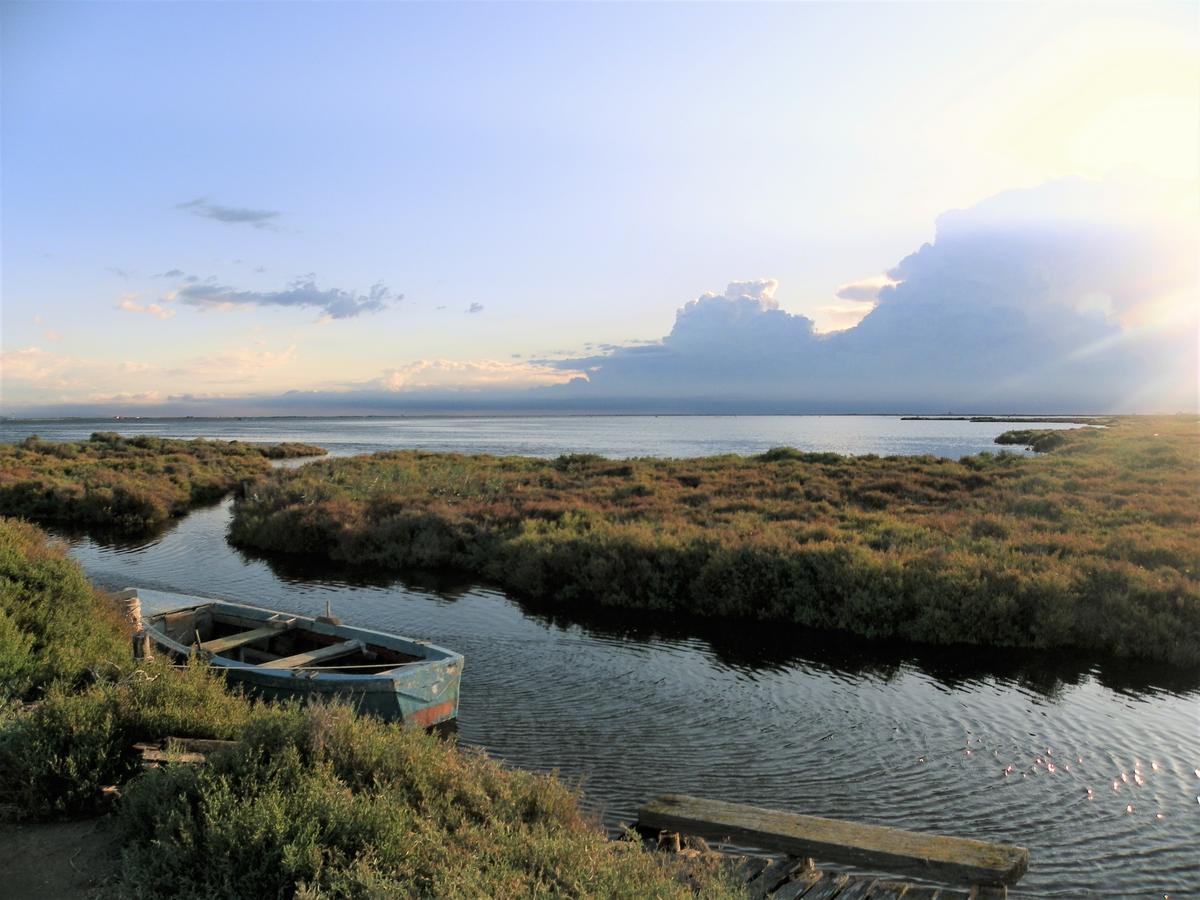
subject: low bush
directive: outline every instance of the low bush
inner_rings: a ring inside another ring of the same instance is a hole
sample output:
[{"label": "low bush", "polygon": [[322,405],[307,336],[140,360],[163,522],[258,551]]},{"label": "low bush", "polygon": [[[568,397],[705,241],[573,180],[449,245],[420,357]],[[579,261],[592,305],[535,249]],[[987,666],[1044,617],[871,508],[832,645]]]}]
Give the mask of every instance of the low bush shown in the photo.
[{"label": "low bush", "polygon": [[37,528],[15,520],[0,518],[0,701],[33,698],[53,682],[75,687],[108,671],[121,671],[123,661],[130,656],[130,642],[115,604],[91,586],[61,546],[49,542]]},{"label": "low bush", "polygon": [[87,442],[48,442],[33,436],[17,444],[0,444],[0,514],[42,522],[129,533],[150,530],[183,513],[196,504],[216,500],[246,481],[266,474],[272,459],[324,455],[323,448],[293,443],[264,445],[203,440],[177,440],[147,436],[128,438],[109,432],[95,432]]},{"label": "low bush", "polygon": [[1195,417],[1120,419],[1104,429],[1010,432],[1000,438],[1048,451],[1035,458],[985,453],[955,461],[931,457],[850,457],[777,448],[755,457],[611,460],[578,453],[553,460],[404,452],[317,462],[298,470],[274,471],[236,504],[229,539],[245,547],[393,568],[448,566],[464,570],[531,598],[558,605],[599,605],[785,621],[930,642],[1078,648],[1194,665],[1200,661],[1200,423]]}]

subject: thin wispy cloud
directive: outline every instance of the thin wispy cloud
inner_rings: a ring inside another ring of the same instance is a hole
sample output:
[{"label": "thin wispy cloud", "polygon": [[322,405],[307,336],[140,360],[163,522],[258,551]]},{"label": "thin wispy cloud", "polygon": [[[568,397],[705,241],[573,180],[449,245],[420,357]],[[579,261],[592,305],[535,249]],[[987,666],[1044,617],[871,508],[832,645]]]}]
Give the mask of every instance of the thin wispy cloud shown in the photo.
[{"label": "thin wispy cloud", "polygon": [[174,298],[183,303],[203,309],[228,309],[238,307],[287,307],[316,309],[329,319],[345,319],[385,309],[389,303],[403,299],[403,295],[394,293],[382,283],[376,283],[365,293],[335,288],[320,289],[312,275],[294,280],[286,289],[275,291],[261,291],[243,290],[211,282],[198,282],[182,286],[174,294]]},{"label": "thin wispy cloud", "polygon": [[358,386],[358,390],[379,390],[389,392],[509,390],[522,390],[534,387],[565,383],[578,374],[542,364],[491,360],[458,361],[441,359],[415,361],[407,365],[385,370],[380,377],[364,385]]},{"label": "thin wispy cloud", "polygon": [[204,197],[199,197],[189,201],[176,204],[176,208],[197,216],[229,224],[246,224],[259,229],[276,227],[274,221],[281,215],[280,211],[230,206],[210,202]]},{"label": "thin wispy cloud", "polygon": [[477,302],[472,302],[465,311],[469,314],[475,314],[480,313],[484,310],[484,306]]},{"label": "thin wispy cloud", "polygon": [[136,294],[127,294],[118,302],[117,307],[120,311],[149,315],[161,319],[168,319],[175,315],[175,310],[153,302],[143,304],[138,302],[140,296]]}]

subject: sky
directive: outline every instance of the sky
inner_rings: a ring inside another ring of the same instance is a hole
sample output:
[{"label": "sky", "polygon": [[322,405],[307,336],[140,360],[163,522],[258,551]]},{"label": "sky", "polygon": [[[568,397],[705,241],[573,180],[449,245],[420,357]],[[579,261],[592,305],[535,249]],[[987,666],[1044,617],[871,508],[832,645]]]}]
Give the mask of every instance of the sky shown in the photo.
[{"label": "sky", "polygon": [[105,3],[1,3],[0,11],[0,410],[4,415],[307,414],[514,410],[691,412],[1196,411],[1200,222],[1200,34],[1196,4],[850,3],[703,4]]}]

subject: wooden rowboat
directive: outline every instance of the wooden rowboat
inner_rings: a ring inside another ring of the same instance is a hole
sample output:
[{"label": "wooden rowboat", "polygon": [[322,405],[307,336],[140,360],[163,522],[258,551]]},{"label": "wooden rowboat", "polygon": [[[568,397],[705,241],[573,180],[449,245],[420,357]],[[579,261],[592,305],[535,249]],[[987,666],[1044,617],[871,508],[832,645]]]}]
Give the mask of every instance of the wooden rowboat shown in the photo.
[{"label": "wooden rowboat", "polygon": [[[127,589],[123,596],[136,604],[141,637],[135,640],[181,659],[196,655],[257,695],[280,699],[342,698],[350,701],[364,712],[425,727],[447,724],[457,717],[460,681],[464,660],[462,655],[424,641],[346,625],[329,616],[310,617],[225,601],[142,589]],[[140,613],[143,602],[150,610]]]}]

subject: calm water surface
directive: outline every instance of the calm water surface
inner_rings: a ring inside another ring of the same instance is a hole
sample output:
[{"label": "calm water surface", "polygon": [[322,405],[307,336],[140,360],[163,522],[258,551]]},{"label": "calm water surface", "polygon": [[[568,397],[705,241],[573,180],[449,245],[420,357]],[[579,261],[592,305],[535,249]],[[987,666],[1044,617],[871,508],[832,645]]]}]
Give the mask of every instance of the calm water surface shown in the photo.
[{"label": "calm water surface", "polygon": [[[0,422],[0,442],[18,440],[33,433],[50,440],[82,440],[95,431],[116,431],[125,435],[151,434],[160,436],[269,442],[296,441],[318,444],[337,456],[407,448],[454,452],[554,456],[564,452],[588,452],[614,457],[650,456],[671,457],[759,453],[778,445],[851,454],[930,454],[954,458],[987,450],[998,451],[993,438],[1010,427],[1072,427],[1063,425],[1007,426],[1003,424],[936,421],[904,421],[894,416],[551,416],[543,417],[468,417],[248,419],[87,419]],[[1025,452],[1020,448],[1006,447],[1008,452]]]},{"label": "calm water surface", "polygon": [[[1049,654],[941,652],[883,645],[778,626],[707,626],[634,617],[582,621],[551,617],[485,587],[442,577],[377,578],[320,565],[248,557],[225,544],[229,502],[195,512],[162,535],[125,545],[73,539],[72,551],[95,580],[113,587],[137,585],[234,599],[304,613],[323,612],[327,599],[347,622],[423,637],[466,654],[459,738],[519,766],[558,770],[584,787],[586,803],[610,825],[632,820],[638,804],[660,792],[686,792],[797,811],[1015,843],[1031,847],[1032,863],[1018,896],[1183,897],[1200,893],[1200,672],[1087,663]],[[984,449],[1003,425],[905,422],[883,418],[664,419],[454,420],[261,421],[171,424],[154,432],[258,440],[306,440],[346,453],[400,446],[521,453],[600,452],[611,456],[751,452],[781,444],[858,453],[933,452],[951,456]],[[33,429],[49,438],[112,428],[112,423],[72,423],[57,432],[40,423]]]}]

